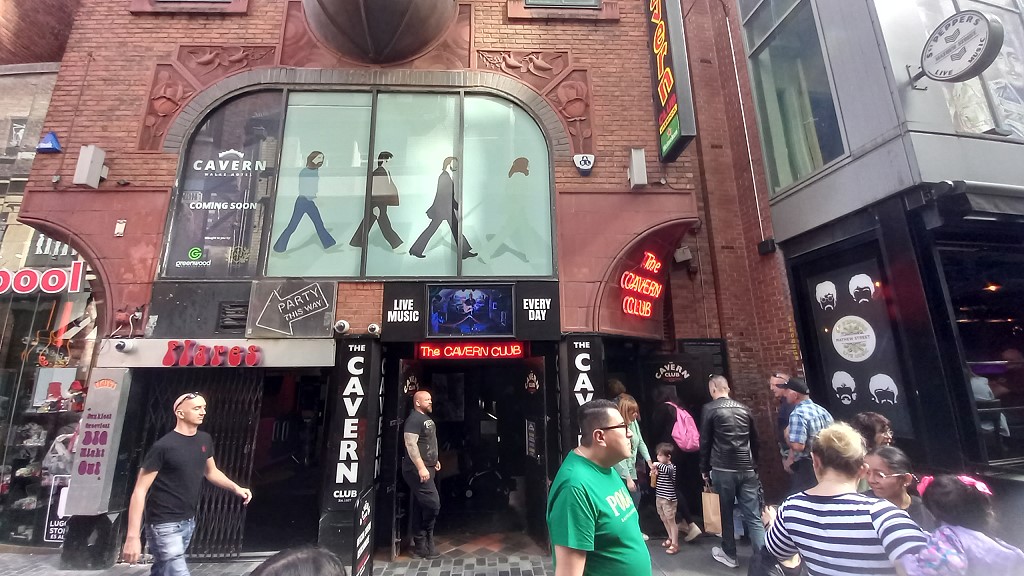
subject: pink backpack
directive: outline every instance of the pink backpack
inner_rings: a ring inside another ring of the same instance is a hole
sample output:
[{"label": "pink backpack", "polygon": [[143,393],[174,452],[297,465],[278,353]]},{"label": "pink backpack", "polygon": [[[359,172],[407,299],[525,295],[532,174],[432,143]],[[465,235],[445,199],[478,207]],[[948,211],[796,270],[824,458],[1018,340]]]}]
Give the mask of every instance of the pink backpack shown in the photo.
[{"label": "pink backpack", "polygon": [[676,420],[673,426],[671,435],[676,445],[684,452],[694,452],[699,449],[700,439],[699,432],[691,415],[685,410],[671,402],[665,402],[676,410]]}]

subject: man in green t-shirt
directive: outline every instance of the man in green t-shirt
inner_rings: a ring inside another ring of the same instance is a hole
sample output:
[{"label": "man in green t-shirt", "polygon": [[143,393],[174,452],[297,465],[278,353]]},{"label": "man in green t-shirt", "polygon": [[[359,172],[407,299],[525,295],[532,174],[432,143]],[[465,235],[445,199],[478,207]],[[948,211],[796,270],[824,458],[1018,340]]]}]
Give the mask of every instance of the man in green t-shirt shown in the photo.
[{"label": "man in green t-shirt", "polygon": [[624,484],[611,466],[631,456],[631,434],[615,404],[607,400],[594,400],[581,405],[578,411],[578,419],[582,433],[581,444],[565,458],[551,486],[547,509],[547,521],[553,549],[556,576],[652,576],[650,555],[639,528],[638,513]]}]

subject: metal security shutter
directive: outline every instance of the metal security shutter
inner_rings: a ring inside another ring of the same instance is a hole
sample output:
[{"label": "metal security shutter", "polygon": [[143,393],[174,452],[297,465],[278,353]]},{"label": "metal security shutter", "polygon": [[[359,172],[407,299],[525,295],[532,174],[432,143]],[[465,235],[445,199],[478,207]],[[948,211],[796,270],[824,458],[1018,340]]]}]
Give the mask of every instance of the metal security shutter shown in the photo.
[{"label": "metal security shutter", "polygon": [[[263,373],[258,369],[208,369],[171,368],[140,371],[139,381],[147,390],[146,422],[144,436],[146,451],[158,438],[174,428],[173,404],[178,395],[199,391],[208,402],[208,416],[202,428],[214,438],[214,455],[217,466],[230,478],[242,486],[248,486],[251,478],[258,420],[262,401]],[[197,516],[197,527],[189,549],[189,557],[193,559],[224,559],[237,557],[241,551],[244,534],[245,509],[239,497],[205,482]]]}]

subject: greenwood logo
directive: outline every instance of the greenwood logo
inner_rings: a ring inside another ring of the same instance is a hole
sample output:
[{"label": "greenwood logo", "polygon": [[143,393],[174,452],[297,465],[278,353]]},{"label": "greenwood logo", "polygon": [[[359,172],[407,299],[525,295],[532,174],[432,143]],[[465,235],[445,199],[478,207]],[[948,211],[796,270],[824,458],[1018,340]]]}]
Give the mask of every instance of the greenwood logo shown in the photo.
[{"label": "greenwood logo", "polygon": [[203,255],[203,249],[199,247],[194,247],[189,250],[187,255],[190,260],[199,260]]}]

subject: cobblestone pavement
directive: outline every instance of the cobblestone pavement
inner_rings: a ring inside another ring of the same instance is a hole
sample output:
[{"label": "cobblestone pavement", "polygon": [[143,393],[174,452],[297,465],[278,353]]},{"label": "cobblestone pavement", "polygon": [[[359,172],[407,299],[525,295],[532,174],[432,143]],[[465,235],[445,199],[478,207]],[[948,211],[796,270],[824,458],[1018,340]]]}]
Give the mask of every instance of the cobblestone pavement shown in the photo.
[{"label": "cobblestone pavement", "polygon": [[[375,562],[374,576],[544,576],[553,574],[550,558],[539,556],[495,556],[394,562]],[[656,540],[649,542],[655,576],[721,576],[746,574],[749,547],[740,547],[740,568],[730,569],[711,559],[711,547],[719,544],[719,538],[703,537],[683,547],[679,555],[667,556]],[[59,570],[59,554],[30,554],[0,553],[0,575],[8,576],[144,576],[149,574],[149,566],[129,566],[121,564],[103,571]],[[257,566],[260,562],[220,562],[216,563],[191,563],[190,568],[192,576],[246,576]]]}]

